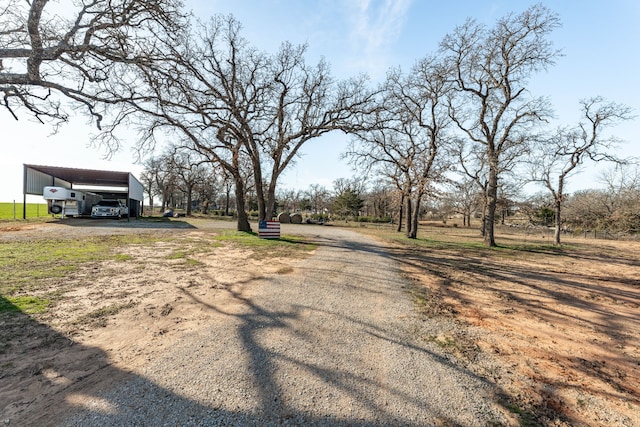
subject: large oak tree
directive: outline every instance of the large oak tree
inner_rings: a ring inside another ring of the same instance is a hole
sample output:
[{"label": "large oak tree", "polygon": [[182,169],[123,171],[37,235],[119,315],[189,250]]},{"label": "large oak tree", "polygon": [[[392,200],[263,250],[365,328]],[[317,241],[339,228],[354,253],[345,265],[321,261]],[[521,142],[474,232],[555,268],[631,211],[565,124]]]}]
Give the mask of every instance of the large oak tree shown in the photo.
[{"label": "large oak tree", "polygon": [[472,144],[486,166],[486,218],[484,222],[484,240],[487,245],[495,247],[494,226],[500,174],[505,168],[501,164],[506,157],[512,159],[525,156],[528,151],[529,138],[535,127],[551,114],[546,99],[531,96],[526,88],[532,73],[538,72],[553,64],[560,53],[553,48],[548,36],[559,24],[558,17],[541,4],[537,4],[520,14],[507,16],[501,19],[491,29],[470,20],[445,37],[441,43],[441,51],[447,62],[456,92],[450,103],[450,115],[464,137]]},{"label": "large oak tree", "polygon": [[154,142],[160,133],[180,140],[185,148],[194,150],[224,168],[234,180],[239,230],[251,230],[245,211],[246,171],[252,172],[260,219],[270,219],[274,214],[277,181],[287,167],[292,164],[304,143],[332,131],[350,132],[358,128],[362,110],[369,108],[373,95],[367,87],[365,76],[337,82],[332,76],[327,63],[323,59],[313,66],[307,65],[305,59],[306,46],[295,46],[285,42],[275,54],[259,51],[241,36],[241,25],[231,16],[216,16],[206,23],[198,23],[172,39],[160,40],[162,57],[151,64],[139,64],[142,85],[134,86],[124,80],[118,90],[129,93],[130,109],[120,111],[122,120],[138,116],[143,135],[141,143]]},{"label": "large oak tree", "polygon": [[357,166],[366,170],[372,169],[384,176],[398,188],[405,205],[405,211],[407,219],[406,234],[409,238],[416,238],[417,234],[422,201],[425,196],[433,193],[434,185],[441,181],[448,167],[444,147],[447,141],[445,131],[450,121],[447,114],[447,93],[449,89],[446,71],[437,57],[427,57],[419,61],[406,75],[399,70],[391,70],[381,90],[380,107],[374,114],[369,116],[369,124],[367,129],[358,133],[345,155]]}]

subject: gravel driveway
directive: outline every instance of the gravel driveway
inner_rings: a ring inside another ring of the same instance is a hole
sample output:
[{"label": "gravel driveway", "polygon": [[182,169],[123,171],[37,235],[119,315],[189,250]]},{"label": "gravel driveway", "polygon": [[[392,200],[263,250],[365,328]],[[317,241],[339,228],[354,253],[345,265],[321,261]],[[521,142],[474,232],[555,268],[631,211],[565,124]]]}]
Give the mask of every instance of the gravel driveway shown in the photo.
[{"label": "gravel driveway", "polygon": [[208,305],[207,309],[220,313],[222,321],[187,334],[160,358],[150,361],[143,375],[130,375],[124,380],[104,389],[83,408],[69,414],[62,425],[83,426],[91,425],[242,426],[299,425],[398,426],[454,425],[477,426],[508,423],[497,404],[496,391],[493,386],[445,358],[422,337],[437,326],[418,316],[397,266],[372,239],[344,229],[315,226],[283,226],[283,232],[313,235],[319,241],[318,249],[312,257],[296,262],[294,273],[269,276],[246,284],[233,305]]}]

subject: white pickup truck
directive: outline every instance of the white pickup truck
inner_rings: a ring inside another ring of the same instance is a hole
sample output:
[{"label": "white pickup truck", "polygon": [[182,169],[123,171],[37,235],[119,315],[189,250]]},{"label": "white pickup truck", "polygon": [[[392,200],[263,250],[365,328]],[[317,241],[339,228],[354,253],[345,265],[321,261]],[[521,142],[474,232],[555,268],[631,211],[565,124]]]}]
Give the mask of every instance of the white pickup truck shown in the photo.
[{"label": "white pickup truck", "polygon": [[103,200],[92,206],[91,213],[91,218],[120,218],[128,216],[128,207],[117,200]]}]

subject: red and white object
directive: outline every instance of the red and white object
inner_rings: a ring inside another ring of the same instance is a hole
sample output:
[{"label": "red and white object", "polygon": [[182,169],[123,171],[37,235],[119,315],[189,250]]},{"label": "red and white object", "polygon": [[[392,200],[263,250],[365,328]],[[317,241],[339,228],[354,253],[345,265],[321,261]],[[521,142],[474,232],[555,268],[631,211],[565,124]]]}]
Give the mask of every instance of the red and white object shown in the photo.
[{"label": "red and white object", "polygon": [[277,221],[271,221],[261,220],[259,224],[258,234],[259,238],[272,239],[280,239],[280,223]]}]

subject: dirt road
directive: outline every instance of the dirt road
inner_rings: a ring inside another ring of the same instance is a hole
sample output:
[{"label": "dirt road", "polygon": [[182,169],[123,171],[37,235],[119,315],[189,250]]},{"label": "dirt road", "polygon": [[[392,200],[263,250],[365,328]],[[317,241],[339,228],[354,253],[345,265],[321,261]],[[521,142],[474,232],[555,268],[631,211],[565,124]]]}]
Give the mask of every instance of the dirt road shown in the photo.
[{"label": "dirt road", "polygon": [[[50,411],[22,418],[30,423],[57,425],[261,425],[401,425],[406,426],[511,424],[497,402],[499,390],[449,360],[421,338],[443,326],[416,315],[405,281],[394,263],[372,239],[349,231],[330,227],[301,226],[286,232],[311,233],[320,245],[312,257],[292,262],[287,274],[268,274],[238,282],[227,289],[212,293],[210,286],[182,287],[182,297],[208,317],[199,327],[186,330],[140,366],[122,370],[122,364],[104,363],[102,367],[84,378],[79,378],[47,405]],[[108,355],[97,353],[96,360],[109,360]],[[10,425],[20,425],[20,420],[12,420]]]}]

